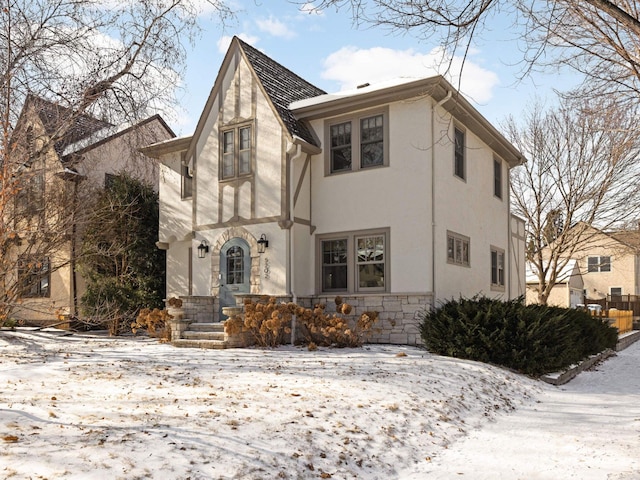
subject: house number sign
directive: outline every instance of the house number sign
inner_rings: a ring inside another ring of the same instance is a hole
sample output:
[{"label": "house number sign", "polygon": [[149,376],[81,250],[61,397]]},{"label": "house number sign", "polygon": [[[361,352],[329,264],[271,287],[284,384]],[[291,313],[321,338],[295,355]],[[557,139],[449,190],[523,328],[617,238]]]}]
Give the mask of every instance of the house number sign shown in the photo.
[{"label": "house number sign", "polygon": [[267,258],[265,258],[264,274],[264,278],[267,279],[271,278],[270,277],[270,266],[269,259]]}]

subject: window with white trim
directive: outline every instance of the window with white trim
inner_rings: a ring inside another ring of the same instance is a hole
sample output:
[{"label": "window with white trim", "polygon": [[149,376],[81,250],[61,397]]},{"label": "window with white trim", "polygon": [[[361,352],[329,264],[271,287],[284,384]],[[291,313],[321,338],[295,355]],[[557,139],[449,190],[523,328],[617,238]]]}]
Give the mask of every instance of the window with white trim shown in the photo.
[{"label": "window with white trim", "polygon": [[470,265],[470,238],[453,232],[447,232],[447,259],[448,263],[469,267]]},{"label": "window with white trim", "polygon": [[233,128],[224,130],[221,134],[221,153],[220,178],[223,180],[232,179],[237,177],[250,175],[252,171],[253,143],[251,125],[243,125]]},{"label": "window with white trim", "polygon": [[611,256],[589,256],[588,259],[588,267],[587,269],[589,273],[596,272],[611,272]]},{"label": "window with white trim", "polygon": [[319,292],[364,292],[387,291],[389,287],[388,274],[388,229],[357,232],[351,232],[318,236],[319,274]]},{"label": "window with white trim", "polygon": [[335,121],[327,121],[325,125],[326,136],[325,143],[330,147],[326,149],[326,174],[342,173],[389,165],[388,142],[388,117],[387,108],[382,111],[367,113],[357,117],[336,119]]},{"label": "window with white trim", "polygon": [[505,255],[504,250],[493,247],[491,247],[490,256],[491,254],[491,283],[492,287],[505,287]]}]

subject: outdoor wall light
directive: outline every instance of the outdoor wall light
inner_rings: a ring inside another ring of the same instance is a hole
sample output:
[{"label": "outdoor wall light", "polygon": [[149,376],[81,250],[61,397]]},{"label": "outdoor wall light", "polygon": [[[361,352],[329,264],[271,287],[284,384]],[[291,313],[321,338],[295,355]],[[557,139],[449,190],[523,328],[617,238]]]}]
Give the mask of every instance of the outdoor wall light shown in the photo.
[{"label": "outdoor wall light", "polygon": [[202,240],[200,245],[197,247],[198,253],[198,258],[203,259],[201,258],[205,258],[206,255],[209,251],[209,247],[206,241],[207,240]]},{"label": "outdoor wall light", "polygon": [[268,248],[269,244],[265,234],[262,234],[260,238],[257,242],[258,248],[258,253],[262,254],[263,253],[265,252],[266,248]]}]

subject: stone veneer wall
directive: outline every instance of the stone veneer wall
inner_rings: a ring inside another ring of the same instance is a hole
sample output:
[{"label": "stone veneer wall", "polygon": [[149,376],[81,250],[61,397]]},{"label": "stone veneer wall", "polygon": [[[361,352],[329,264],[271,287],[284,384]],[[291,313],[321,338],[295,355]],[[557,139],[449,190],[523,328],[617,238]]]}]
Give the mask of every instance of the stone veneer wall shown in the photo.
[{"label": "stone veneer wall", "polygon": [[[350,304],[354,309],[351,316],[357,317],[367,311],[378,311],[380,320],[374,325],[374,334],[368,339],[368,343],[376,343],[417,346],[423,344],[419,332],[419,322],[418,313],[431,306],[432,298],[430,294],[384,294],[376,295],[370,294],[362,295],[346,294],[340,295],[345,303]],[[327,305],[326,312],[331,313],[335,311],[335,295],[319,295],[311,297],[298,297],[298,303],[306,307],[310,307],[317,303],[323,303]]]},{"label": "stone veneer wall", "polygon": [[[418,313],[432,305],[432,296],[428,294],[368,294],[364,295],[341,295],[343,301],[350,304],[354,309],[351,316],[356,318],[365,311],[378,311],[379,319],[375,326],[373,335],[369,338],[368,343],[375,343],[417,346],[423,344],[419,332],[419,322]],[[197,323],[217,321],[217,297],[181,297],[185,314],[185,319],[189,319]],[[327,305],[326,312],[332,314],[335,310],[335,295],[317,295],[311,296],[298,297],[297,301],[299,305],[309,308],[318,303],[323,303]],[[248,295],[238,295],[237,302],[239,306],[243,305],[244,298],[258,300],[263,296],[247,294]],[[278,303],[291,301],[291,297],[285,296],[276,296]]]},{"label": "stone veneer wall", "polygon": [[211,323],[215,321],[214,315],[217,311],[217,298],[210,296],[181,296],[180,298],[183,302],[184,318],[190,320],[195,323]]}]

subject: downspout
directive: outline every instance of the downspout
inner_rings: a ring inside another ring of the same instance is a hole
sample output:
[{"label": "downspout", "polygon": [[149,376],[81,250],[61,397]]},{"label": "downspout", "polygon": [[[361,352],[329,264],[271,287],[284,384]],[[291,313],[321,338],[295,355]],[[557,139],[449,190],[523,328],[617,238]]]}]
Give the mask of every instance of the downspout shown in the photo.
[{"label": "downspout", "polygon": [[[289,199],[289,220],[291,223],[288,231],[287,240],[287,248],[289,253],[287,269],[287,273],[288,291],[294,304],[297,304],[297,295],[295,292],[295,270],[294,265],[295,244],[293,236],[293,232],[295,224],[295,211],[294,198],[296,189],[294,185],[294,161],[302,157],[302,145],[294,143],[287,151],[289,158],[289,177],[288,181],[289,185],[288,191]],[[291,345],[295,345],[296,331],[296,315],[293,313],[291,325]]]},{"label": "downspout", "polygon": [[514,249],[513,240],[513,222],[511,214],[510,191],[510,169],[508,161],[507,164],[507,175],[505,184],[506,188],[504,193],[507,197],[508,212],[507,219],[507,245],[508,265],[507,288],[508,296],[507,300],[511,300],[513,298],[512,283],[512,269],[516,263],[513,259],[512,253]]},{"label": "downspout", "polygon": [[431,187],[431,223],[432,245],[432,307],[435,307],[436,297],[436,265],[435,261],[436,255],[436,234],[435,229],[436,225],[435,216],[435,138],[435,115],[436,109],[452,98],[452,91],[449,90],[444,98],[433,105],[431,113]]},{"label": "downspout", "polygon": [[72,305],[73,307],[72,316],[76,317],[78,313],[77,277],[77,238],[76,240],[77,232],[77,224],[76,211],[78,203],[78,179],[74,179],[73,183],[72,216],[71,250],[71,268],[72,276],[71,280],[72,298]]}]

